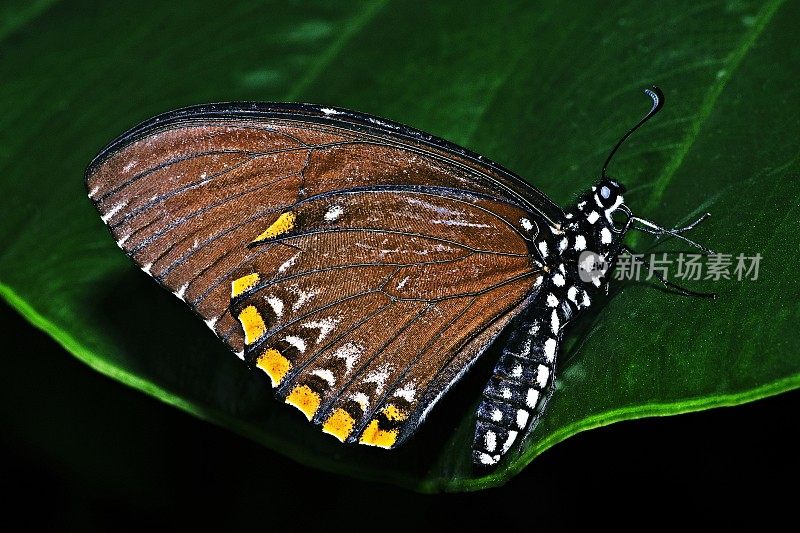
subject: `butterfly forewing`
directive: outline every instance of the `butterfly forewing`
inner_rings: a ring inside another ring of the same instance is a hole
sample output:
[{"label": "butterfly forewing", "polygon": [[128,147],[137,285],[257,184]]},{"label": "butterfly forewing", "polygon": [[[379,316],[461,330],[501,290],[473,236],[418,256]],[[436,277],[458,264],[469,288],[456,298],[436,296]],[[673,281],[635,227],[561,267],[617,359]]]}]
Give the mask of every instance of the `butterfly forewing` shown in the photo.
[{"label": "butterfly forewing", "polygon": [[305,106],[215,107],[181,111],[133,129],[103,151],[86,173],[89,193],[118,243],[144,270],[189,304],[228,345],[269,376],[279,395],[339,439],[390,447],[410,435],[433,404],[465,370],[533,294],[542,272],[531,254],[530,223],[546,224],[558,215],[558,209],[510,173],[459,148],[404,127],[349,112]]}]

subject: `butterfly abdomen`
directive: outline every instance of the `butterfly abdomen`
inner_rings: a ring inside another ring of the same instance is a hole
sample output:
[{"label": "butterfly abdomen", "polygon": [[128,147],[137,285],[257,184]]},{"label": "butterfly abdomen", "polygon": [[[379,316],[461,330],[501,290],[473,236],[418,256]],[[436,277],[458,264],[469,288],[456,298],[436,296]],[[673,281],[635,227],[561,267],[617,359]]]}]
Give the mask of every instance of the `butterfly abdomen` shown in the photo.
[{"label": "butterfly abdomen", "polygon": [[540,290],[536,300],[512,327],[512,332],[494,369],[493,374],[483,392],[483,397],[477,411],[477,419],[473,449],[473,460],[477,465],[490,466],[496,464],[518,439],[520,434],[528,430],[540,415],[552,390],[556,358],[562,327],[572,316],[573,310],[566,301],[556,303],[547,290]]}]

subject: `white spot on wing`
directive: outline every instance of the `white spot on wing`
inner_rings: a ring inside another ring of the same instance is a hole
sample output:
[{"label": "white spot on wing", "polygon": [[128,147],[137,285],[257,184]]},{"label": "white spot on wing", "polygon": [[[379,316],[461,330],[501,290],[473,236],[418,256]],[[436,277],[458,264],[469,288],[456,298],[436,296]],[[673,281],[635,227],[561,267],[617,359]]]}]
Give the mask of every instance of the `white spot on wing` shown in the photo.
[{"label": "white spot on wing", "polygon": [[275,296],[269,296],[265,298],[269,304],[273,310],[273,311],[279,319],[282,315],[284,307],[283,301],[279,298]]},{"label": "white spot on wing", "polygon": [[294,347],[300,352],[305,352],[306,348],[306,344],[304,340],[297,336],[293,336],[289,335],[291,336],[286,336],[283,340],[285,341]]},{"label": "white spot on wing", "polygon": [[239,358],[243,360],[244,360],[244,351],[242,350],[240,351],[235,352],[235,355]]},{"label": "white spot on wing", "polygon": [[312,371],[312,375],[318,376],[327,382],[330,387],[334,386],[335,382],[335,378],[333,374],[330,370],[326,369],[317,369]]},{"label": "white spot on wing", "polygon": [[100,187],[98,186],[94,186],[96,187],[92,188],[88,195],[90,197],[88,198],[93,198],[99,190]]},{"label": "white spot on wing", "polygon": [[279,266],[277,271],[278,273],[282,273],[284,272],[293,265],[300,254],[300,252],[299,252],[293,256]]},{"label": "white spot on wing", "polygon": [[525,218],[521,218],[520,221],[521,226],[527,231],[529,231],[533,229],[533,225],[531,221],[529,219]]},{"label": "white spot on wing", "polygon": [[581,251],[585,249],[586,249],[586,240],[584,236],[582,235],[578,235],[577,237],[576,235],[574,247],[575,251]]},{"label": "white spot on wing", "polygon": [[394,393],[394,396],[401,398],[409,402],[413,402],[416,394],[416,389],[413,383],[409,383]]},{"label": "white spot on wing", "polygon": [[309,328],[314,328],[319,329],[319,332],[317,342],[320,342],[325,339],[328,335],[335,327],[339,323],[340,318],[327,317],[323,319],[304,323],[302,327]]},{"label": "white spot on wing", "polygon": [[405,286],[408,281],[410,277],[408,276],[406,276],[397,284],[396,289],[400,290],[401,289]]},{"label": "white spot on wing", "polygon": [[592,224],[596,223],[600,216],[596,211],[593,211],[588,215],[587,220],[590,224]]},{"label": "white spot on wing", "polygon": [[344,212],[344,208],[340,205],[332,205],[327,211],[324,216],[324,220],[328,222],[332,222],[336,220],[341,217]]},{"label": "white spot on wing", "polygon": [[382,390],[389,375],[389,371],[388,367],[384,367],[379,369],[371,371],[364,380],[365,383],[374,383],[376,386],[376,392],[380,392]]},{"label": "white spot on wing", "polygon": [[215,317],[204,321],[207,326],[208,327],[213,331],[215,331],[215,326],[219,318]]},{"label": "white spot on wing", "polygon": [[352,369],[356,360],[363,350],[363,347],[353,343],[348,343],[338,348],[333,354],[333,357],[341,358],[345,360],[346,370],[349,373]]},{"label": "white spot on wing", "polygon": [[362,410],[366,410],[369,405],[369,397],[365,394],[361,392],[357,392],[350,396],[350,398],[358,403]]},{"label": "white spot on wing", "polygon": [[565,285],[565,279],[562,274],[558,273],[556,273],[553,277],[553,282],[557,287],[561,287]]},{"label": "white spot on wing", "polygon": [[495,409],[492,414],[492,420],[496,422],[500,422],[502,420],[503,416],[502,412],[500,409],[496,408]]},{"label": "white spot on wing", "polygon": [[292,293],[296,295],[297,299],[292,306],[292,311],[297,311],[301,307],[307,302],[311,300],[319,291],[311,289],[309,290],[304,290],[299,288],[295,286],[290,289]]},{"label": "white spot on wing", "polygon": [[321,108],[320,111],[321,111],[326,115],[334,115],[341,114],[341,112],[335,109],[329,108]]},{"label": "white spot on wing", "polygon": [[185,292],[189,285],[189,283],[188,282],[184,284],[174,293],[181,301],[185,301],[184,296]]},{"label": "white spot on wing", "polygon": [[154,263],[148,263],[141,267],[141,268],[143,271],[149,275],[153,275],[151,273],[151,268],[153,264]]},{"label": "white spot on wing", "polygon": [[107,212],[103,215],[101,217],[104,223],[108,223],[109,220],[117,213],[127,205],[127,201],[123,201],[115,205]]}]

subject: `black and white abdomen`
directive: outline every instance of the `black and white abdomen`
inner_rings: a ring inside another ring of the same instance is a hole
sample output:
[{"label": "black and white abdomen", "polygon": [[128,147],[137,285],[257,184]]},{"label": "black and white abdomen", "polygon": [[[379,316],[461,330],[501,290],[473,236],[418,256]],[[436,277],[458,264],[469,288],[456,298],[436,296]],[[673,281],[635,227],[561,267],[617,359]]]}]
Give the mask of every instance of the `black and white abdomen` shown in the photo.
[{"label": "black and white abdomen", "polygon": [[487,466],[495,465],[502,457],[532,426],[541,414],[553,389],[556,359],[561,337],[561,328],[572,318],[573,310],[567,301],[558,299],[553,293],[548,291],[546,282],[534,302],[511,326],[512,330],[491,377],[483,392],[483,396],[477,411],[477,419],[473,449],[473,461],[476,465]]}]

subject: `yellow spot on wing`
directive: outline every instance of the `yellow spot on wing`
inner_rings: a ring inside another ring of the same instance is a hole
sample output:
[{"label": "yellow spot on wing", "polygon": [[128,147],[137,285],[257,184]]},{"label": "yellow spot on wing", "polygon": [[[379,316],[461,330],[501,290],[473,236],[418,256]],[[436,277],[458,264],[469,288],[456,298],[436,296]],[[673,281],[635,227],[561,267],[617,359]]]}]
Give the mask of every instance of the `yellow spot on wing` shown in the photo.
[{"label": "yellow spot on wing", "polygon": [[243,328],[245,336],[245,344],[249,345],[257,341],[266,331],[266,326],[261,315],[255,307],[251,305],[244,308],[239,315],[238,318]]},{"label": "yellow spot on wing", "polygon": [[383,410],[383,414],[391,421],[397,421],[399,422],[405,420],[407,417],[406,413],[399,409],[393,404],[388,404]]},{"label": "yellow spot on wing", "polygon": [[289,211],[280,215],[276,221],[263,232],[255,238],[252,242],[255,243],[279,236],[292,230],[295,226],[296,216],[293,212]]},{"label": "yellow spot on wing", "polygon": [[387,430],[383,430],[378,427],[378,419],[373,419],[365,429],[361,436],[359,443],[362,444],[386,448],[390,448],[396,441],[398,433],[398,429]]},{"label": "yellow spot on wing", "polygon": [[252,273],[239,278],[233,281],[231,295],[232,298],[239,296],[256,285],[260,278],[259,273]]},{"label": "yellow spot on wing", "polygon": [[322,432],[332,435],[341,441],[344,442],[350,434],[353,428],[355,422],[351,415],[346,410],[339,408],[332,413],[324,423],[322,428]]},{"label": "yellow spot on wing", "polygon": [[273,348],[269,348],[257,357],[256,366],[264,371],[270,377],[273,387],[278,385],[286,374],[292,367],[292,363],[277,350]]},{"label": "yellow spot on wing", "polygon": [[295,407],[305,414],[310,421],[313,417],[320,404],[321,400],[320,396],[309,387],[306,384],[301,386],[296,386],[286,398],[286,403]]}]

